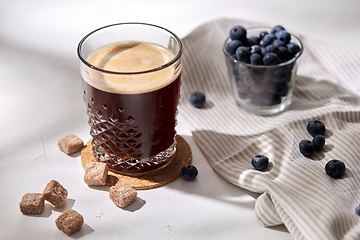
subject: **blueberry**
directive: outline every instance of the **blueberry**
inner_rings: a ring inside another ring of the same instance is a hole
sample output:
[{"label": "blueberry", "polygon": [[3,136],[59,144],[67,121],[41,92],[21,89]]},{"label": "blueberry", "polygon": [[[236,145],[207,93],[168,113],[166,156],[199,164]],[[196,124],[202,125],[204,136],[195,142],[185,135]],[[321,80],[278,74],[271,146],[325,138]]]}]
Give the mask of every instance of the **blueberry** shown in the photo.
[{"label": "blueberry", "polygon": [[260,171],[264,170],[268,167],[268,163],[269,161],[268,157],[267,157],[263,155],[256,155],[252,160],[251,162],[253,167],[257,170],[261,170]]},{"label": "blueberry", "polygon": [[355,210],[356,214],[360,215],[360,205],[357,205],[355,208]]},{"label": "blueberry", "polygon": [[291,35],[285,30],[281,30],[277,32],[276,31],[276,35],[277,39],[282,41],[286,43],[289,43],[291,39]]},{"label": "blueberry", "polygon": [[316,151],[318,151],[322,150],[322,149],[325,144],[325,139],[322,135],[318,135],[314,137],[312,141],[312,142],[314,146]]},{"label": "blueberry", "polygon": [[266,47],[268,45],[272,44],[272,43],[276,38],[276,36],[272,34],[267,34],[267,36],[266,34],[262,40],[262,46]]},{"label": "blueberry", "polygon": [[264,55],[268,52],[267,51],[266,47],[261,47],[261,51],[262,55]]},{"label": "blueberry", "polygon": [[252,45],[251,48],[250,53],[252,54],[257,53],[258,54],[262,54],[262,51],[260,46],[258,45]]},{"label": "blueberry", "polygon": [[229,35],[232,40],[239,40],[243,42],[244,43],[245,43],[244,39],[248,39],[246,37],[247,32],[245,28],[241,26],[235,26],[230,30],[230,34]]},{"label": "blueberry", "polygon": [[236,50],[238,47],[243,45],[241,41],[237,40],[233,40],[231,41],[227,44],[225,48],[227,52],[231,55],[234,55]]},{"label": "blueberry", "polygon": [[295,43],[289,43],[288,42],[287,47],[290,53],[294,56],[300,51],[300,47]]},{"label": "blueberry", "polygon": [[264,36],[268,34],[268,32],[264,31],[260,33],[259,36],[259,40],[262,40]]},{"label": "blueberry", "polygon": [[250,56],[250,52],[247,47],[243,46],[241,46],[236,49],[236,55],[238,60],[244,62],[248,63],[249,61]]},{"label": "blueberry", "polygon": [[270,45],[266,46],[266,53],[274,53],[278,55],[280,52],[278,47],[274,45]]},{"label": "blueberry", "polygon": [[190,96],[190,100],[191,104],[197,108],[202,108],[204,106],[206,101],[206,97],[204,93],[200,92],[193,92]]},{"label": "blueberry", "polygon": [[248,38],[248,45],[250,46],[255,45],[259,45],[260,43],[260,39],[256,36],[252,36]]},{"label": "blueberry", "polygon": [[268,93],[264,92],[265,93],[262,93],[261,97],[263,105],[267,106],[271,106],[276,105],[281,103],[281,99],[280,95],[272,93]]},{"label": "blueberry", "polygon": [[279,25],[275,26],[272,28],[270,33],[272,34],[276,34],[278,32],[282,30],[285,30],[284,27],[280,26],[282,25]]},{"label": "blueberry", "polygon": [[277,54],[273,53],[266,53],[263,58],[264,65],[274,65],[279,64],[280,60]]},{"label": "blueberry", "polygon": [[302,140],[299,144],[299,148],[301,155],[302,153],[305,157],[309,157],[315,152],[315,148],[313,144],[310,140]]},{"label": "blueberry", "polygon": [[314,137],[318,135],[322,135],[324,134],[326,130],[325,125],[324,123],[318,120],[311,120],[307,125],[307,129],[308,133],[312,135]]},{"label": "blueberry", "polygon": [[295,62],[292,62],[288,64],[282,66],[277,69],[279,72],[280,72],[286,73],[284,72],[289,73],[291,74],[291,72],[293,69],[295,65]]},{"label": "blueberry", "polygon": [[282,41],[278,39],[276,39],[271,43],[274,45],[278,47],[283,46],[285,46],[285,42]]},{"label": "blueberry", "polygon": [[279,95],[282,96],[286,96],[289,90],[289,86],[285,83],[279,83],[281,84],[277,84],[275,88],[275,92]]},{"label": "blueberry", "polygon": [[291,72],[279,72],[279,70],[277,69],[275,69],[272,75],[269,74],[271,78],[268,80],[275,83],[285,84],[283,83],[289,83],[291,80]]},{"label": "blueberry", "polygon": [[198,173],[198,171],[196,167],[190,164],[188,165],[186,165],[182,167],[181,172],[181,177],[187,181],[191,181],[195,179],[197,177]]},{"label": "blueberry", "polygon": [[279,49],[279,53],[278,55],[281,60],[286,61],[290,60],[293,56],[292,55],[287,48],[288,47],[282,46],[280,46]]},{"label": "blueberry", "polygon": [[337,178],[342,177],[345,172],[345,168],[346,170],[345,164],[340,160],[330,160],[325,166],[325,170],[328,175],[333,178]]},{"label": "blueberry", "polygon": [[257,53],[253,53],[255,54],[251,54],[250,59],[250,63],[254,65],[263,65],[263,61],[261,55]]}]

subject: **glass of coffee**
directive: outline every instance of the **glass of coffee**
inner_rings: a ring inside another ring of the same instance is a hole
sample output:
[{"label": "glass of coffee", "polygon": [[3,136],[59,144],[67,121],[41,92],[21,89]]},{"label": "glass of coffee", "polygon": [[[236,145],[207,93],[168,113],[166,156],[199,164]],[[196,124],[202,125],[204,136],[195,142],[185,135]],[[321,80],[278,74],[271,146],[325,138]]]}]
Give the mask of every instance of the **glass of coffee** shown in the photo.
[{"label": "glass of coffee", "polygon": [[91,141],[93,154],[97,161],[106,163],[110,170],[126,175],[141,174],[165,167],[174,158],[176,150],[175,131],[178,101],[179,103],[182,62],[181,58],[183,49],[180,38],[167,29],[154,25],[142,23],[121,23],[103,27],[92,32],[85,36],[80,42],[77,50],[80,61],[80,70],[83,81],[84,98],[89,118]]}]

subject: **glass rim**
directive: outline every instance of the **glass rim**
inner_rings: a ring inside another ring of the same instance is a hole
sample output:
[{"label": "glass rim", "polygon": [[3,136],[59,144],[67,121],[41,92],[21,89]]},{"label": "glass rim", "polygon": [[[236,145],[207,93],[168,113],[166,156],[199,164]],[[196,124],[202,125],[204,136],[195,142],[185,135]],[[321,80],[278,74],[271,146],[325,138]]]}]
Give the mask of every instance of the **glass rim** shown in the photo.
[{"label": "glass rim", "polygon": [[[300,50],[296,55],[296,56],[289,60],[285,62],[275,65],[254,65],[240,61],[231,56],[226,50],[226,45],[230,37],[227,37],[223,45],[223,51],[226,56],[233,61],[233,62],[242,64],[249,67],[258,68],[271,68],[285,66],[290,64],[294,62],[299,59],[302,54],[304,49],[301,40],[296,36],[289,32],[289,33],[293,39],[293,36],[299,43]],[[269,27],[250,27],[252,28],[247,28],[247,32],[253,30],[271,30],[271,28]]]},{"label": "glass rim", "polygon": [[[142,74],[154,72],[165,69],[166,68],[172,65],[178,61],[181,58],[183,50],[182,42],[181,40],[176,34],[169,30],[163,27],[161,27],[157,25],[147,23],[137,22],[126,22],[122,23],[119,23],[107,25],[94,30],[83,37],[79,43],[77,49],[77,54],[82,63],[83,63],[92,69],[95,70],[105,73],[109,74],[128,75]],[[179,46],[179,50],[173,59],[172,59],[168,62],[167,63],[155,68],[149,69],[144,71],[132,72],[121,72],[108,70],[101,68],[89,63],[83,56],[81,50],[84,43],[91,35],[104,29],[116,26],[120,26],[118,25],[144,25],[157,28],[164,30],[172,35],[176,40]]]}]

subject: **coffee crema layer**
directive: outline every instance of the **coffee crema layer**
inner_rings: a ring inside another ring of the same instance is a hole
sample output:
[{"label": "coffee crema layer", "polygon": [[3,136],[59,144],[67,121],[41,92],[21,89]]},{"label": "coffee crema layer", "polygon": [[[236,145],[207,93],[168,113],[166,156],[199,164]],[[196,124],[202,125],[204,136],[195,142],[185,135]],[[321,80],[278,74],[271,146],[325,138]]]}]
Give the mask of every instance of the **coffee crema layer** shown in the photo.
[{"label": "coffee crema layer", "polygon": [[88,57],[87,61],[92,65],[107,71],[117,72],[115,73],[107,73],[94,69],[90,69],[88,73],[83,72],[87,70],[82,69],[82,75],[87,83],[98,89],[108,92],[123,94],[134,94],[154,91],[162,88],[168,85],[177,78],[180,71],[175,72],[174,66],[169,66],[163,69],[145,73],[139,73],[145,71],[155,69],[164,65],[173,59],[175,55],[168,49],[156,44],[141,42],[120,42],[104,46],[95,51]]}]

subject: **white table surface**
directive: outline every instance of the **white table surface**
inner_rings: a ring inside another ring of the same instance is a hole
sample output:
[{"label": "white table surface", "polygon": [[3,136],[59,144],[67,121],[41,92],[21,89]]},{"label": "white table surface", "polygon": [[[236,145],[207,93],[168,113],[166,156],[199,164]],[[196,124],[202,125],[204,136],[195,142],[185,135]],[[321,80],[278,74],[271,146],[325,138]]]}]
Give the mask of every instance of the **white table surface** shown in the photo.
[{"label": "white table surface", "polygon": [[[85,1],[65,0],[60,1],[30,0],[0,0],[0,117],[0,213],[0,239],[234,239],[272,239],[281,240],[293,239],[284,226],[266,228],[255,218],[254,207],[257,195],[232,185],[221,178],[214,172],[194,142],[180,113],[178,131],[189,143],[193,152],[193,164],[199,169],[199,175],[193,183],[180,179],[157,189],[139,191],[137,201],[125,209],[117,208],[108,197],[108,187],[90,188],[83,182],[83,172],[79,155],[70,157],[58,150],[57,140],[73,132],[86,142],[90,139],[85,106],[83,102],[81,84],[76,53],[77,44],[84,35],[99,27],[113,23],[133,21],[153,23],[167,28],[183,37],[201,24],[221,17],[238,18],[269,23],[273,25],[279,24],[311,37],[360,49],[360,0],[330,1],[315,1],[311,0],[295,1],[276,0],[248,1],[243,0],[201,1],[194,0],[172,1],[131,1],[89,0]],[[39,215],[21,215],[18,204],[26,192],[42,192],[45,186],[52,178],[57,180],[70,191],[65,206],[57,209],[46,203],[44,212]],[[64,211],[71,208],[84,215],[85,223],[81,231],[68,237],[56,228],[55,219]]]}]

